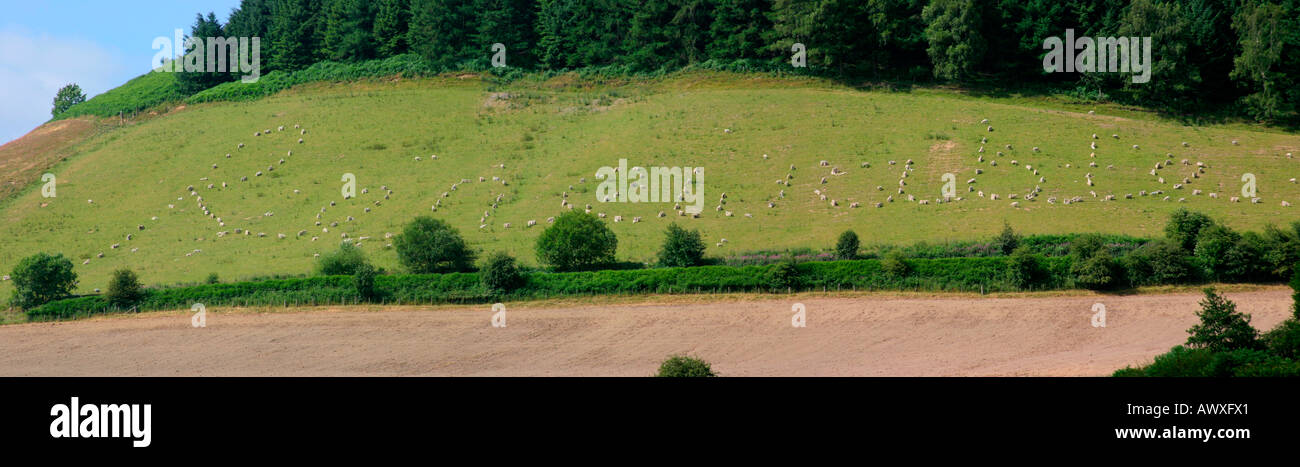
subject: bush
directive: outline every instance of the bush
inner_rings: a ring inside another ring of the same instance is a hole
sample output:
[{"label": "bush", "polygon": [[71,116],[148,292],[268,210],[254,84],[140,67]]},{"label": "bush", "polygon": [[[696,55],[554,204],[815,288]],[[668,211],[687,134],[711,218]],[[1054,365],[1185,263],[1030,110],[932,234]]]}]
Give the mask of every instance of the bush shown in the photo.
[{"label": "bush", "polygon": [[1020,237],[1016,234],[1008,223],[1004,222],[1004,228],[999,235],[995,237],[991,243],[991,247],[1003,255],[1010,255],[1019,247],[1020,241]]},{"label": "bush", "polygon": [[363,299],[368,300],[372,300],[378,297],[375,285],[376,270],[372,265],[363,262],[355,268],[352,278],[354,287],[358,295]]},{"label": "bush", "polygon": [[561,271],[585,270],[614,263],[617,244],[617,238],[604,222],[594,215],[578,211],[569,211],[560,215],[537,239],[536,248],[537,257],[543,263]]},{"label": "bush", "polygon": [[1034,253],[1028,247],[1019,247],[1012,252],[1009,258],[1008,278],[1013,287],[1020,289],[1030,289],[1045,282],[1051,274],[1044,265],[1045,259],[1042,255]]},{"label": "bush", "polygon": [[711,365],[700,359],[687,356],[672,356],[661,364],[656,377],[713,377],[718,376],[711,370]]},{"label": "bush", "polygon": [[1071,273],[1076,284],[1087,289],[1102,290],[1121,286],[1122,271],[1119,263],[1112,258],[1109,252],[1102,250],[1087,258],[1074,257],[1071,267]]},{"label": "bush", "polygon": [[1167,353],[1155,357],[1153,363],[1144,368],[1145,376],[1154,377],[1196,377],[1205,376],[1207,370],[1214,358],[1214,353],[1206,349],[1195,349],[1182,346],[1175,346]]},{"label": "bush", "polygon": [[30,309],[52,301],[68,297],[77,285],[77,276],[73,270],[73,264],[61,254],[53,255],[39,253],[25,258],[18,263],[10,274],[14,287],[11,305],[24,310]]},{"label": "bush", "polygon": [[1207,227],[1201,231],[1197,238],[1194,251],[1197,259],[1204,269],[1207,276],[1216,280],[1233,280],[1237,278],[1235,272],[1249,266],[1239,263],[1243,258],[1239,245],[1243,237],[1228,227],[1215,224]]},{"label": "bush", "polygon": [[1124,266],[1128,273],[1129,282],[1134,285],[1174,284],[1190,282],[1197,278],[1196,269],[1187,252],[1174,242],[1167,240],[1155,240],[1137,249],[1124,258]]},{"label": "bush", "polygon": [[120,308],[128,308],[137,304],[144,296],[142,288],[135,273],[128,269],[120,269],[113,272],[104,298],[111,304]]},{"label": "bush", "polygon": [[523,285],[525,280],[513,257],[503,252],[498,252],[489,256],[479,273],[482,284],[488,290],[494,293],[508,293]]},{"label": "bush", "polygon": [[658,254],[659,265],[665,267],[689,267],[703,264],[704,254],[706,247],[698,230],[692,230],[688,231],[680,227],[674,222],[668,226],[664,243]]},{"label": "bush", "polygon": [[837,259],[846,260],[856,259],[860,248],[860,241],[858,236],[853,230],[847,230],[839,236],[835,249]]},{"label": "bush", "polygon": [[1192,251],[1195,247],[1201,232],[1205,228],[1215,224],[1213,220],[1204,214],[1180,208],[1171,214],[1170,219],[1166,224],[1165,231],[1167,238],[1185,250]]},{"label": "bush", "polygon": [[792,259],[788,259],[773,266],[770,270],[768,276],[768,282],[770,286],[776,289],[788,289],[797,288],[800,284],[800,277],[796,262]]},{"label": "bush", "polygon": [[405,226],[403,232],[394,239],[393,244],[401,263],[413,273],[429,273],[467,271],[471,269],[476,255],[467,245],[457,230],[441,220],[426,216],[421,216],[414,219]]},{"label": "bush", "polygon": [[210,273],[207,277],[205,281],[206,284],[215,284],[219,283],[219,278],[218,274],[214,272],[215,273]]},{"label": "bush", "polygon": [[1250,325],[1250,316],[1237,311],[1235,304],[1217,293],[1214,289],[1208,288],[1204,290],[1206,297],[1198,303],[1203,307],[1196,313],[1202,322],[1188,330],[1189,336],[1186,344],[1191,347],[1207,349],[1213,352],[1225,352],[1240,349],[1254,349],[1259,347],[1258,342],[1259,332]]},{"label": "bush", "polygon": [[901,277],[906,275],[908,271],[908,266],[901,251],[897,250],[890,250],[880,261],[881,270],[887,275],[894,277]]},{"label": "bush", "polygon": [[1300,360],[1300,321],[1293,318],[1279,323],[1276,327],[1263,335],[1261,341],[1268,350],[1270,354],[1289,359]]},{"label": "bush", "polygon": [[1271,355],[1262,349],[1253,349],[1243,348],[1230,351],[1215,353],[1209,364],[1206,368],[1203,376],[1214,377],[1226,377],[1245,376],[1262,372],[1274,372],[1279,367],[1284,366],[1290,361]]},{"label": "bush", "polygon": [[321,255],[316,261],[316,272],[320,275],[354,275],[361,266],[367,264],[364,252],[358,247],[350,243],[341,243],[338,249]]}]

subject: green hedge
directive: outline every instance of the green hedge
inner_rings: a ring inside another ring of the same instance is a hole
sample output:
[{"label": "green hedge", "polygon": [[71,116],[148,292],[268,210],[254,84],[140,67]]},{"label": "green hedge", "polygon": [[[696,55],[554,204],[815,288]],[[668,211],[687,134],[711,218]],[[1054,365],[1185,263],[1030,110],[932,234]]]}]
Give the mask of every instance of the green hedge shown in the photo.
[{"label": "green hedge", "polygon": [[[908,290],[989,292],[1022,290],[1011,285],[1007,278],[1008,258],[954,258],[906,260],[908,272],[900,276],[882,272],[878,259],[798,263],[796,285],[786,289],[773,288],[770,278],[775,265],[749,266],[711,266],[555,273],[538,271],[526,274],[526,284],[507,294],[495,295],[483,287],[477,273],[383,275],[376,278],[377,302],[408,304],[469,303],[591,295],[663,293],[775,292],[825,290]],[[211,306],[279,306],[348,304],[361,302],[349,276],[318,276],[222,284],[209,284],[147,290],[136,311],[186,309],[196,302]],[[110,306],[102,296],[84,296],[52,302],[27,311],[30,320],[63,319],[123,310]],[[1069,258],[1046,258],[1052,279],[1034,289],[1070,288]]]}]

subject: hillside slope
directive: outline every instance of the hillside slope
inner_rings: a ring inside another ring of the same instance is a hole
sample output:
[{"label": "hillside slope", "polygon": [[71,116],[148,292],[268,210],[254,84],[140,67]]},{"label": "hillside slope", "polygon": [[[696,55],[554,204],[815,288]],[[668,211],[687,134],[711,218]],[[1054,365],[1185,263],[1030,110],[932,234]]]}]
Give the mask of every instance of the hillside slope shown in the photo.
[{"label": "hillside slope", "polygon": [[[416,215],[433,215],[453,223],[478,250],[505,250],[534,265],[532,246],[547,218],[561,213],[565,191],[571,204],[604,214],[619,238],[619,259],[650,261],[670,220],[701,230],[715,257],[769,248],[828,247],[842,230],[855,229],[868,244],[986,238],[1007,222],[1023,233],[1101,232],[1157,235],[1170,211],[1181,206],[1201,210],[1245,230],[1300,219],[1283,201],[1300,202],[1299,168],[1285,153],[1300,152],[1300,137],[1235,126],[1190,127],[1151,119],[1098,115],[935,91],[897,92],[855,90],[815,81],[690,74],[662,81],[597,86],[568,75],[539,83],[492,86],[472,76],[303,86],[260,101],[196,105],[116,131],[101,144],[54,167],[59,182],[57,199],[43,199],[38,190],[28,190],[0,209],[0,270],[8,272],[19,259],[38,251],[60,252],[74,259],[84,292],[103,287],[111,270],[131,267],[149,284],[196,282],[215,272],[224,280],[258,275],[307,273],[315,255],[333,248],[345,237],[357,240],[379,266],[396,269],[399,263],[384,237]],[[603,166],[617,167],[622,157],[632,166],[704,167],[705,208],[699,219],[677,216],[672,203],[600,203],[594,174]],[[1243,173],[1255,174],[1261,203],[1228,201],[1241,193]],[[953,173],[961,201],[937,204],[946,173]],[[355,174],[357,198],[342,198],[343,174]],[[909,159],[914,162],[901,195],[899,182]],[[1042,190],[1035,200],[1022,199],[1037,186]],[[1157,162],[1174,161],[1150,176]],[[1164,190],[1160,196],[1139,196],[1144,191]]]}]

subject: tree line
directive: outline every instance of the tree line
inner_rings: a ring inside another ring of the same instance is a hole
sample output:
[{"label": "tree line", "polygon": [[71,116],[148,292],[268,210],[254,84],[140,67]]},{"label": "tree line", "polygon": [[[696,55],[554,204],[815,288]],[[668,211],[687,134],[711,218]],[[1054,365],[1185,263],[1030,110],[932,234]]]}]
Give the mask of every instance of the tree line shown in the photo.
[{"label": "tree line", "polygon": [[[855,80],[934,81],[973,85],[1045,87],[1084,99],[1117,101],[1181,113],[1223,111],[1266,121],[1295,121],[1300,97],[1300,0],[528,0],[243,0],[223,24],[214,14],[199,15],[191,36],[261,36],[263,71],[295,71],[320,61],[353,62],[415,53],[447,69],[485,69],[494,43],[506,45],[509,66],[527,70],[555,70],[617,66],[634,73],[667,70],[708,62],[749,65],[755,68],[789,66],[794,42],[805,44],[808,73]],[[1043,72],[1044,40],[1062,36],[1068,27],[1079,36],[1148,36],[1153,38],[1153,78],[1150,83],[1132,84],[1126,75]],[[191,94],[233,77],[199,73],[184,77]]]}]

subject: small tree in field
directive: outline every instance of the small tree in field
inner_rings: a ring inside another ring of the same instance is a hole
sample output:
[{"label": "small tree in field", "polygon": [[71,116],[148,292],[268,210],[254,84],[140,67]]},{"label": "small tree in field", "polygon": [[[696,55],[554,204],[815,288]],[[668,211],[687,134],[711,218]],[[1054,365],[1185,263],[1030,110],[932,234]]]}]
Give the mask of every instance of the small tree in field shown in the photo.
[{"label": "small tree in field", "polygon": [[717,376],[713,371],[710,364],[700,359],[681,355],[670,357],[662,363],[656,376],[661,377],[713,377]]},{"label": "small tree in field", "polygon": [[1020,242],[1020,238],[1014,231],[1008,223],[1004,222],[1004,228],[993,240],[991,246],[997,251],[1004,255],[1011,255],[1019,246]]},{"label": "small tree in field", "polygon": [[537,238],[536,253],[541,262],[561,271],[588,269],[601,265],[614,263],[617,244],[617,238],[604,222],[594,215],[582,212],[568,211],[556,218],[554,223],[550,226]]},{"label": "small tree in field", "polygon": [[128,269],[120,269],[113,272],[105,297],[110,303],[121,308],[129,308],[137,303],[144,297],[144,293],[135,273]]},{"label": "small tree in field", "polygon": [[515,258],[503,252],[496,252],[488,257],[484,265],[479,272],[481,281],[484,287],[494,293],[507,293],[523,285],[525,278],[518,267]]},{"label": "small tree in field", "polygon": [[667,228],[665,241],[658,255],[659,265],[666,267],[688,267],[702,264],[706,248],[697,229],[688,231],[680,227],[675,223],[671,223]]},{"label": "small tree in field", "polygon": [[360,248],[350,243],[342,243],[337,250],[323,254],[316,260],[316,272],[321,275],[354,275],[362,265],[367,264],[367,260]]},{"label": "small tree in field", "polygon": [[860,247],[860,242],[856,233],[851,230],[847,230],[840,235],[835,248],[837,258],[845,260],[849,260],[857,258]]},{"label": "small tree in field", "polygon": [[406,225],[403,232],[392,242],[400,260],[412,273],[427,273],[461,271],[469,271],[472,267],[475,255],[460,235],[458,231],[444,221],[425,216],[421,216],[414,219]]},{"label": "small tree in field", "polygon": [[39,253],[22,259],[11,273],[14,289],[11,305],[23,309],[30,309],[52,301],[67,297],[76,288],[77,276],[73,269],[73,264],[61,254],[53,255]]},{"label": "small tree in field", "polygon": [[1251,349],[1258,348],[1259,332],[1250,325],[1250,316],[1237,311],[1235,304],[1219,294],[1212,288],[1208,288],[1204,290],[1206,297],[1198,303],[1203,307],[1197,314],[1201,322],[1188,330],[1189,336],[1186,345],[1196,348],[1204,348],[1214,352],[1222,352],[1243,349]]},{"label": "small tree in field", "polygon": [[65,111],[69,108],[86,100],[86,96],[78,85],[74,84],[69,84],[59,89],[53,101],[52,115],[56,117]]},{"label": "small tree in field", "polygon": [[367,300],[374,300],[378,295],[375,286],[375,278],[377,273],[374,267],[368,263],[362,263],[357,266],[352,275],[354,287],[361,298]]}]

